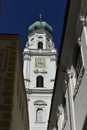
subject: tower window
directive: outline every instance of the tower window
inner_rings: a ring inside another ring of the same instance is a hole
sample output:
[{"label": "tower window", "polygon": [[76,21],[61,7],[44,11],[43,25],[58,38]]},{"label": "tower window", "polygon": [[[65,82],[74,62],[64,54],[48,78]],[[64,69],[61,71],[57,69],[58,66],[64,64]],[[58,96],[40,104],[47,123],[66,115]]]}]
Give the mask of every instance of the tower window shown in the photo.
[{"label": "tower window", "polygon": [[43,44],[44,43],[40,42],[38,44],[38,49],[43,49]]},{"label": "tower window", "polygon": [[43,85],[44,81],[42,80],[44,80],[42,76],[38,76],[37,79],[36,83],[36,87],[43,87]]},{"label": "tower window", "polygon": [[38,108],[36,111],[36,122],[43,122],[43,109],[42,108]]},{"label": "tower window", "polygon": [[44,38],[41,36],[37,37],[40,38]]},{"label": "tower window", "polygon": [[42,123],[46,121],[46,114],[45,116],[46,112],[46,108],[47,104],[46,102],[41,100],[38,100],[34,102],[34,104],[35,110],[34,108],[35,112],[34,111],[35,115],[34,118],[35,116],[35,122],[38,123]]},{"label": "tower window", "polygon": [[33,41],[35,39],[33,38],[30,40]]}]

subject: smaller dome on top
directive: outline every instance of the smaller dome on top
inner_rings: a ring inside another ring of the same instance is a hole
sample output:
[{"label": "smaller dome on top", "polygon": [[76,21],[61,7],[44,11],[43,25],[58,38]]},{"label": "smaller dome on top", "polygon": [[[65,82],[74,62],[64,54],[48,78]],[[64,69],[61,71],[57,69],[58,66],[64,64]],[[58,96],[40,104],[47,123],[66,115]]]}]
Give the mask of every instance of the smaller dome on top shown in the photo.
[{"label": "smaller dome on top", "polygon": [[49,25],[44,21],[37,21],[35,22],[31,25],[29,27],[29,32],[30,34],[35,32],[39,32],[40,33],[44,31],[49,31],[47,32],[52,33],[52,31],[53,31],[51,26]]}]

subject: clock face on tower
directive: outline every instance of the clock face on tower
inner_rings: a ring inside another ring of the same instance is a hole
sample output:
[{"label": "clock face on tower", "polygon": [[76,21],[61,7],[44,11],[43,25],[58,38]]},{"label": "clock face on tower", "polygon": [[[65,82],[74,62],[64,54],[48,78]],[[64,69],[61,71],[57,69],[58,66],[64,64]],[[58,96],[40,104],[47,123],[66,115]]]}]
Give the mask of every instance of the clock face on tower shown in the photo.
[{"label": "clock face on tower", "polygon": [[39,58],[35,59],[35,67],[37,67],[41,68],[45,67],[45,59],[43,58]]}]

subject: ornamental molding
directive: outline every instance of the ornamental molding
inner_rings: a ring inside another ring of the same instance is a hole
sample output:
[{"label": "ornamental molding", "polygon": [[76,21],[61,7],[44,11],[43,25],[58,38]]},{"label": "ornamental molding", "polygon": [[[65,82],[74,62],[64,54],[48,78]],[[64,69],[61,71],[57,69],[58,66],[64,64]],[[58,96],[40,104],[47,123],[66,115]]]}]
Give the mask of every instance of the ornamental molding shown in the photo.
[{"label": "ornamental molding", "polygon": [[78,37],[78,45],[81,46],[82,46],[81,37]]},{"label": "ornamental molding", "polygon": [[22,53],[24,54],[22,55],[26,55],[27,54],[29,56],[53,56],[53,55],[57,56],[57,52],[46,51],[45,49],[45,51],[39,50],[30,50]]},{"label": "ornamental molding", "polygon": [[74,72],[73,73],[73,68],[72,66],[71,70],[68,70],[67,68],[67,73],[69,78],[73,78]]},{"label": "ornamental molding", "polygon": [[64,129],[66,125],[66,123],[68,118],[66,108],[62,106],[62,103],[61,106],[58,107],[57,114],[58,122],[61,121],[61,117],[64,116],[63,119],[62,126],[62,130],[64,130]]},{"label": "ornamental molding", "polygon": [[85,16],[80,15],[80,19],[82,23],[83,26],[86,26],[87,25],[86,18]]},{"label": "ornamental molding", "polygon": [[42,69],[43,70],[36,69],[35,68],[34,73],[42,73],[46,74],[48,72],[46,70]]},{"label": "ornamental molding", "polygon": [[37,100],[32,104],[37,105],[47,105],[47,103],[45,101],[41,100]]},{"label": "ornamental molding", "polygon": [[33,94],[37,93],[42,94],[52,94],[53,93],[53,89],[49,89],[41,88],[36,88],[34,89],[26,89],[27,94]]},{"label": "ornamental molding", "polygon": [[25,59],[30,60],[31,60],[31,57],[29,55],[25,54],[24,56],[24,60],[27,60]]},{"label": "ornamental molding", "polygon": [[78,92],[79,88],[81,84],[84,73],[85,69],[83,65],[82,68],[81,68],[79,76],[75,87],[74,92],[73,98],[74,100]]}]

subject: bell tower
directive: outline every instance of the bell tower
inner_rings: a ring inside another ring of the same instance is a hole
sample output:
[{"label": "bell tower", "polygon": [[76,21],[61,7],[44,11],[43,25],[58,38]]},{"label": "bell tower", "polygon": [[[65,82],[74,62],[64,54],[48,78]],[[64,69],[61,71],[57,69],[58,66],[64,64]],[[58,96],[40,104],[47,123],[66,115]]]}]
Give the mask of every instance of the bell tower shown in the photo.
[{"label": "bell tower", "polygon": [[52,27],[45,22],[40,20],[41,21],[37,21],[30,26],[29,29],[28,41],[26,43],[23,54],[24,64],[23,69],[25,85],[27,94],[28,106],[29,114],[30,130],[47,130],[47,125],[49,116],[51,101],[54,84],[55,78],[56,68],[57,54],[57,50],[55,49],[52,34]]}]

